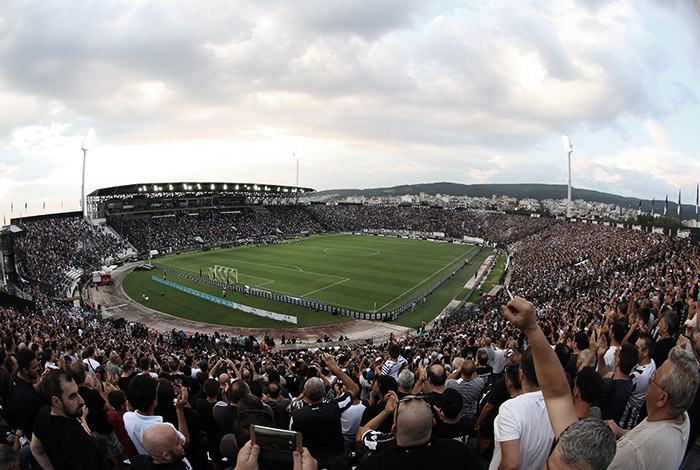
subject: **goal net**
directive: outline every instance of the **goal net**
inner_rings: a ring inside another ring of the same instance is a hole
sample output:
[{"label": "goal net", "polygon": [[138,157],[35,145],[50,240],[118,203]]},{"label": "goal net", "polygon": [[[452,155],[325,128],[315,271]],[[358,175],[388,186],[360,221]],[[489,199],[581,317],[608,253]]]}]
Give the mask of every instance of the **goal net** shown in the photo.
[{"label": "goal net", "polygon": [[209,268],[209,274],[211,279],[228,284],[233,283],[238,283],[238,270],[235,268],[227,267],[225,266],[215,265]]}]

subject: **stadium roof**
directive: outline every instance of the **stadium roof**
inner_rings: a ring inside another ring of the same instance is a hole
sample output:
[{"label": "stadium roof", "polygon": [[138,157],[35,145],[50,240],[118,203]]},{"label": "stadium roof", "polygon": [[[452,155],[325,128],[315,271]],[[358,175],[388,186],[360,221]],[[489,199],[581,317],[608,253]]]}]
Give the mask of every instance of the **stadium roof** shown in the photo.
[{"label": "stadium roof", "polygon": [[301,195],[315,192],[313,188],[257,183],[219,182],[180,182],[160,183],[142,183],[98,189],[87,195],[91,198],[101,198],[142,195],[147,196],[188,195],[201,196],[209,194],[242,194],[251,195],[282,196]]}]

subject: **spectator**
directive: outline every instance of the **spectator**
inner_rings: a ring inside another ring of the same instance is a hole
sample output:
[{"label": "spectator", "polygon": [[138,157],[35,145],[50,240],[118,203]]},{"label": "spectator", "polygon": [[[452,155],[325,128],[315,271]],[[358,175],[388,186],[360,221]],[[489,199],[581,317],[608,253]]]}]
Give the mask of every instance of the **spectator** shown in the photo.
[{"label": "spectator", "polygon": [[657,369],[661,367],[667,358],[670,351],[675,345],[674,337],[678,328],[678,322],[676,314],[669,310],[662,315],[659,321],[659,337],[653,349],[652,358]]},{"label": "spectator", "polygon": [[34,428],[35,433],[31,441],[31,452],[36,459],[43,468],[68,469],[108,469],[112,468],[103,450],[93,438],[87,433],[87,429],[79,420],[83,414],[84,402],[78,391],[78,387],[70,374],[62,371],[50,371],[42,382],[41,387],[43,395],[50,400],[50,407],[43,408],[37,416]]},{"label": "spectator", "polygon": [[467,417],[459,416],[463,409],[463,396],[455,389],[451,388],[447,388],[442,395],[438,406],[434,406],[438,419],[432,431],[432,439],[440,439],[444,438],[457,440],[465,444],[468,444],[468,438],[473,429],[474,420]]},{"label": "spectator", "polygon": [[386,375],[391,376],[394,380],[398,380],[399,371],[407,364],[407,360],[400,355],[401,349],[397,343],[390,343],[387,349],[387,353],[388,357],[383,364],[381,370],[382,375]]},{"label": "spectator", "polygon": [[323,359],[330,371],[334,374],[346,385],[348,392],[328,402],[324,402],[325,389],[322,381],[317,378],[308,379],[304,387],[304,402],[305,406],[293,412],[290,429],[301,432],[306,446],[322,467],[326,467],[332,470],[346,468],[346,458],[341,426],[341,414],[352,405],[354,397],[359,396],[359,388],[346,373],[341,370],[332,356],[325,354]]},{"label": "spectator", "polygon": [[401,399],[411,394],[416,382],[414,373],[407,369],[403,369],[400,373],[397,380],[398,384],[397,396]]},{"label": "spectator", "polygon": [[691,353],[677,347],[670,351],[668,358],[650,379],[650,383],[646,396],[648,417],[631,430],[622,429],[613,421],[608,422],[611,428],[619,438],[617,445],[617,453],[609,469],[637,468],[658,469],[678,468],[682,461],[688,441],[690,422],[686,412],[691,405],[697,391],[700,381],[697,362]]},{"label": "spectator", "polygon": [[17,373],[9,388],[7,412],[10,423],[16,428],[21,429],[23,435],[31,439],[35,419],[39,411],[46,403],[37,391],[39,385],[40,365],[34,352],[27,348],[21,348],[17,353]]},{"label": "spectator", "polygon": [[[370,400],[370,404],[363,412],[361,420],[361,425],[365,425],[384,410],[386,403],[386,398],[389,392],[395,392],[399,389],[396,380],[392,377],[388,375],[379,375],[374,382],[374,391],[377,395],[377,400],[373,399]],[[379,430],[383,432],[390,432],[393,422],[392,416],[388,416],[386,420],[380,425]]]},{"label": "spectator", "polygon": [[[533,304],[522,298],[516,298],[502,308],[503,315],[526,335],[532,349],[525,352],[521,365],[526,364],[526,371],[530,366],[530,359],[534,360],[532,371],[536,371],[535,378],[541,386],[552,431],[559,441],[549,456],[540,457],[543,463],[526,467],[524,458],[512,464],[513,468],[541,468],[546,463],[546,468],[582,469],[580,468],[607,469],[615,454],[614,437],[598,418],[586,418],[579,421],[575,408],[571,400],[570,388],[562,366],[538,325]],[[540,441],[546,453],[548,450],[547,444],[552,440],[548,438],[544,438]],[[529,383],[528,377],[524,374],[524,385]]]},{"label": "spectator", "polygon": [[[143,444],[143,434],[145,430],[154,425],[163,423],[163,417],[154,415],[158,381],[147,374],[137,376],[131,381],[127,394],[128,401],[135,411],[125,413],[123,418],[126,430],[139,454],[148,454]],[[187,446],[189,440],[189,434],[183,410],[187,402],[187,388],[182,388],[177,400],[178,431],[180,440]]]},{"label": "spectator", "polygon": [[[387,470],[413,468],[429,468],[436,465],[441,468],[462,469],[478,468],[478,461],[470,451],[468,447],[452,439],[439,439],[431,443],[433,421],[433,413],[425,400],[420,397],[407,397],[399,403],[395,394],[391,394],[391,399],[387,401],[387,407],[384,413],[391,413],[395,415],[392,438],[395,444],[384,449],[375,451],[360,464],[360,470],[367,470],[376,469]],[[361,428],[358,433],[363,433],[359,438],[364,442],[373,440],[369,437],[376,431]]]},{"label": "spectator", "polygon": [[522,356],[520,363],[520,378],[523,394],[502,404],[494,423],[495,451],[489,469],[494,470],[500,470],[514,468],[543,468],[549,453],[549,447],[546,443],[553,442],[554,435],[548,418],[543,395],[540,389],[535,370],[531,349],[527,349]]},{"label": "spectator", "polygon": [[79,392],[83,400],[87,415],[86,423],[91,432],[91,435],[105,452],[108,458],[114,462],[121,462],[122,458],[122,447],[108,419],[107,412],[112,409],[107,399],[107,394],[101,381],[89,379],[91,387],[86,386],[87,375],[84,363],[76,362],[71,365],[71,371]]},{"label": "spectator", "polygon": [[183,443],[178,433],[173,427],[166,424],[156,424],[144,430],[143,437],[143,443],[148,455],[140,455],[135,458],[130,466],[137,470],[164,468],[175,470],[190,470],[193,468],[188,462],[186,458]]},{"label": "spectator", "polygon": [[633,369],[630,375],[634,387],[631,395],[627,403],[619,424],[623,429],[632,429],[638,422],[639,414],[644,403],[645,396],[649,386],[649,381],[656,371],[656,366],[651,356],[653,352],[654,342],[651,336],[647,333],[642,333],[637,340],[635,345],[637,349],[639,358],[638,362]]},{"label": "spectator", "polygon": [[465,360],[462,365],[459,371],[455,371],[456,376],[458,373],[458,378],[448,380],[446,384],[446,388],[452,388],[459,392],[463,399],[463,407],[459,414],[459,418],[465,418],[473,423],[476,419],[476,410],[486,385],[486,380],[482,377],[478,377],[476,373],[476,366],[474,362],[470,360]]},{"label": "spectator", "polygon": [[123,416],[126,411],[126,394],[121,390],[116,390],[109,393],[108,400],[112,407],[112,411],[108,411],[108,421],[112,426],[117,437],[122,447],[124,457],[129,458],[138,454],[124,426]]},{"label": "spectator", "polygon": [[575,378],[575,386],[573,394],[574,404],[578,418],[583,419],[589,417],[602,418],[602,413],[599,407],[592,404],[598,400],[600,392],[602,378],[591,366],[581,368]]},{"label": "spectator", "polygon": [[[607,372],[605,363],[601,362],[599,373],[604,377],[601,382],[600,390],[598,400],[594,403],[600,407],[603,420],[609,419],[619,423],[627,403],[632,394],[634,387],[630,374],[638,360],[638,352],[635,346],[625,343],[616,350],[615,361],[615,371],[611,378],[605,378]],[[603,349],[599,348],[599,360],[602,359]]]}]

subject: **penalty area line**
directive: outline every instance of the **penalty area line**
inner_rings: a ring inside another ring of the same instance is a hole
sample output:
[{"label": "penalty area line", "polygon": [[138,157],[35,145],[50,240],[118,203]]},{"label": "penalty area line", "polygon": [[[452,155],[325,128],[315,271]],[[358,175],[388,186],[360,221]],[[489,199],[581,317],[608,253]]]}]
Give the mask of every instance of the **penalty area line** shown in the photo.
[{"label": "penalty area line", "polygon": [[346,282],[350,280],[349,278],[346,278],[334,283],[312,291],[304,294],[299,297],[305,297],[307,296],[321,291],[337,285]]}]

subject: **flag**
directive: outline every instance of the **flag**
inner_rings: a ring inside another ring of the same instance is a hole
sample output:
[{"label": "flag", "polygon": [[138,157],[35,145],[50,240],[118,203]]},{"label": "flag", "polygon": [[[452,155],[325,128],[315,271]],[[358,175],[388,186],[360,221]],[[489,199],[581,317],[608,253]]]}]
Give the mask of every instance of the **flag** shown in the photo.
[{"label": "flag", "polygon": [[642,211],[642,202],[643,201],[639,200],[638,207],[638,215],[641,215]]},{"label": "flag", "polygon": [[653,197],[651,205],[651,214],[654,215],[655,213],[655,200]]},{"label": "flag", "polygon": [[44,201],[43,203],[43,209],[47,208],[46,207],[46,203]]},{"label": "flag", "polygon": [[667,215],[668,203],[668,195],[667,196],[666,194],[664,207],[663,214],[665,216]]},{"label": "flag", "polygon": [[25,202],[25,207],[24,205],[25,209],[26,211],[28,207],[28,204],[29,203]]},{"label": "flag", "polygon": [[11,213],[13,213],[13,207],[14,207],[12,202],[11,205]]},{"label": "flag", "polygon": [[61,208],[65,207],[64,206],[64,204],[62,200],[61,202]]},{"label": "flag", "polygon": [[677,212],[678,217],[680,218],[681,214],[681,190],[679,189],[678,203]]}]

